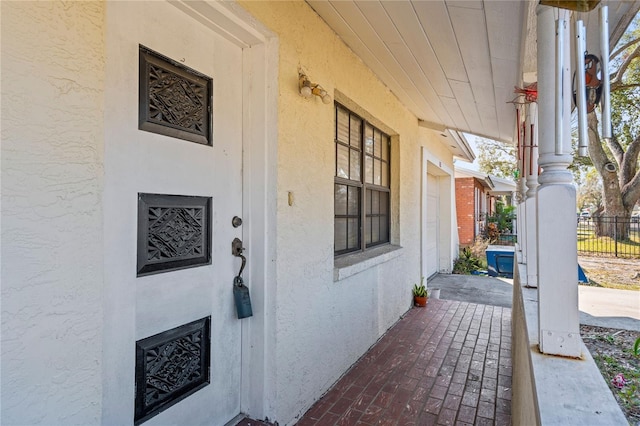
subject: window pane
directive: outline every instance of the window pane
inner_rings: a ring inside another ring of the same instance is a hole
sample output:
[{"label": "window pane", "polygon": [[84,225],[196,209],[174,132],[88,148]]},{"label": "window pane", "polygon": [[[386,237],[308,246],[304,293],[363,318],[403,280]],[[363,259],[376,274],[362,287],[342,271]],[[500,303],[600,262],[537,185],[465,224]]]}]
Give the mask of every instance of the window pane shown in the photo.
[{"label": "window pane", "polygon": [[380,223],[380,218],[376,216],[371,218],[371,222],[372,234],[371,238],[373,243],[379,242],[380,240],[380,235],[379,231]]},{"label": "window pane", "polygon": [[348,187],[348,208],[347,215],[354,215],[359,216],[359,198],[360,188],[354,187]]},{"label": "window pane", "polygon": [[336,218],[334,226],[334,251],[341,251],[347,249],[346,239],[347,219]]},{"label": "window pane", "polygon": [[382,176],[381,185],[387,187],[389,187],[388,173],[389,171],[388,167],[388,163],[383,162],[382,164],[381,162],[382,171],[381,169]]},{"label": "window pane", "polygon": [[381,156],[382,139],[382,135],[379,131],[375,131],[374,150],[374,156],[380,158]]},{"label": "window pane", "polygon": [[376,185],[381,185],[381,161],[377,159],[374,159],[374,174],[373,183]]},{"label": "window pane", "polygon": [[371,198],[372,191],[371,190],[367,190],[366,193],[366,197],[365,201],[366,207],[366,215],[370,215],[372,213]]},{"label": "window pane", "polygon": [[371,221],[371,217],[366,217],[365,224],[365,232],[366,244],[368,244],[372,243]]},{"label": "window pane", "polygon": [[366,219],[366,239],[367,243],[374,244],[389,242],[389,220],[388,209],[389,193],[385,191],[367,190],[367,195],[371,201],[372,208],[367,212]]},{"label": "window pane", "polygon": [[373,127],[367,124],[365,128],[365,152],[371,154],[373,153],[373,134],[374,130]]},{"label": "window pane", "polygon": [[358,240],[359,226],[358,227],[359,219],[347,219],[348,223],[347,236],[347,249],[355,249],[359,248]]},{"label": "window pane", "polygon": [[388,161],[389,157],[389,137],[387,136],[383,136],[382,139],[381,153],[382,153],[381,157],[383,160]]},{"label": "window pane", "polygon": [[334,192],[335,190],[334,197],[334,207],[335,215],[347,215],[347,185],[334,185]]},{"label": "window pane", "polygon": [[336,172],[336,176],[345,178],[349,178],[349,148],[341,145],[337,145],[337,151]]},{"label": "window pane", "polygon": [[374,214],[379,214],[380,212],[380,207],[379,209],[380,203],[380,193],[377,191],[370,191],[371,193],[371,206],[372,204],[371,213]]},{"label": "window pane", "polygon": [[365,160],[364,181],[367,183],[373,183],[373,158],[369,156],[365,156]]},{"label": "window pane", "polygon": [[362,121],[358,118],[352,115],[351,119],[350,140],[350,145],[359,149],[361,149],[361,133]]},{"label": "window pane", "polygon": [[337,108],[337,118],[336,116],[337,124],[336,139],[347,144],[349,143],[349,114],[344,110],[340,108]]},{"label": "window pane", "polygon": [[389,200],[388,202],[389,197],[387,196],[390,195],[386,192],[379,192],[380,200],[380,214],[383,215],[388,215],[388,206]]},{"label": "window pane", "polygon": [[350,179],[360,181],[361,177],[360,176],[360,151],[355,150],[351,149],[350,152],[351,159],[350,166]]},{"label": "window pane", "polygon": [[384,216],[380,216],[380,242],[385,242],[389,241],[388,228],[388,217]]}]

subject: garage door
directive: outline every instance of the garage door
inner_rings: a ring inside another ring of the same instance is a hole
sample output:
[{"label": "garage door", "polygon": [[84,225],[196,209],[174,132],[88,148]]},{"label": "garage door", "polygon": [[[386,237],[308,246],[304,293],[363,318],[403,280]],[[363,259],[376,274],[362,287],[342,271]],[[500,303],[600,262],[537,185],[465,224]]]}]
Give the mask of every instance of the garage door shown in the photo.
[{"label": "garage door", "polygon": [[438,216],[440,200],[438,177],[427,173],[427,200],[426,235],[427,239],[425,248],[426,250],[426,276],[429,277],[438,272],[439,268],[439,242],[438,238],[439,232],[439,220]]}]

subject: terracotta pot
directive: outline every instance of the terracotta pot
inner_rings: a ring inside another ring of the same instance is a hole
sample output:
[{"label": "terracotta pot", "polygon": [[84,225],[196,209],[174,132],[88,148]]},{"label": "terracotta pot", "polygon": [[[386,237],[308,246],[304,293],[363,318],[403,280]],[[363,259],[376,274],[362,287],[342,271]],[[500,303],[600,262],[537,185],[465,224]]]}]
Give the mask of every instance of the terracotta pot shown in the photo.
[{"label": "terracotta pot", "polygon": [[427,297],[422,297],[414,296],[414,301],[416,306],[421,307],[425,307],[427,303]]}]

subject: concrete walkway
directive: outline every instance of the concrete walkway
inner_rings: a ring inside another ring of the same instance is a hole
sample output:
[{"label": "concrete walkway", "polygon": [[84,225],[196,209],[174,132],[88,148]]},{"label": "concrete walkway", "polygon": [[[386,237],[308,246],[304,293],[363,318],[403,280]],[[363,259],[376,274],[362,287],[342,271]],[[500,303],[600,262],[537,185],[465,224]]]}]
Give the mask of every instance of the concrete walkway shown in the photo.
[{"label": "concrete walkway", "polygon": [[[578,285],[579,296],[580,324],[604,327],[640,331],[640,291],[635,291],[611,289]],[[455,300],[511,308],[512,302],[513,280],[493,277],[464,275],[451,275],[439,274],[428,282],[428,289],[441,288],[440,299]]]},{"label": "concrete walkway", "polygon": [[579,298],[580,318],[581,324],[630,330],[640,331],[640,291],[622,290],[585,286],[581,285],[579,288]]}]

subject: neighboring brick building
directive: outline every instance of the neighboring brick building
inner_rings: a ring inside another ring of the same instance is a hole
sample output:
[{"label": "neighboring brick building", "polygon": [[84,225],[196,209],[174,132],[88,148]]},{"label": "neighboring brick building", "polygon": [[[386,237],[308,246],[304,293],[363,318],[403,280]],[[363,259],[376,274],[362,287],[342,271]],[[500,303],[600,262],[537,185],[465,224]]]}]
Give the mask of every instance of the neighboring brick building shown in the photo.
[{"label": "neighboring brick building", "polygon": [[486,216],[495,213],[497,197],[504,195],[510,197],[517,188],[514,182],[480,173],[481,172],[455,167],[455,189],[457,222],[459,242],[460,246],[467,246],[473,243],[477,236],[482,234],[486,221]]}]

